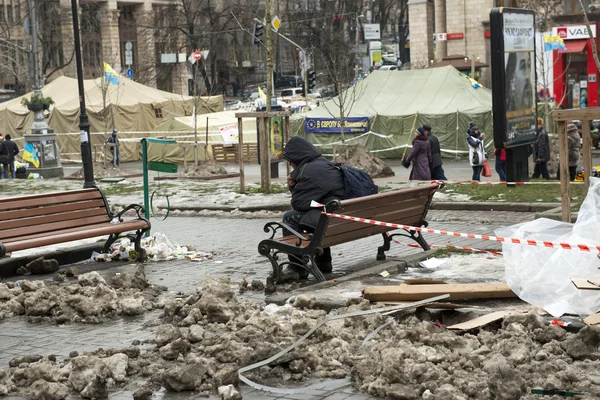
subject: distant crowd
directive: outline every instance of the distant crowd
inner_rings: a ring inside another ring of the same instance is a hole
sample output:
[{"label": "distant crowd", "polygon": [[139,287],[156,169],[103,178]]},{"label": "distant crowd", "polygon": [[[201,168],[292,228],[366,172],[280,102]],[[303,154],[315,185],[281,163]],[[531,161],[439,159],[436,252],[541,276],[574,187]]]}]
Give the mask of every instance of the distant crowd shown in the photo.
[{"label": "distant crowd", "polygon": [[[412,167],[409,178],[411,180],[447,180],[443,167],[440,144],[438,139],[432,132],[432,128],[428,125],[424,125],[416,129],[414,138],[412,142],[412,150],[408,157],[403,158],[402,163],[406,169]],[[469,151],[468,161],[473,171],[471,181],[481,181],[481,176],[492,177],[491,169],[487,161],[488,157],[484,144],[485,133],[481,131],[474,122],[470,122],[466,132],[466,139]],[[536,142],[529,147],[529,155],[533,157],[535,165],[531,179],[543,178],[547,180],[551,180],[548,168],[548,163],[551,158],[551,147],[548,135],[544,127],[543,118],[537,118]],[[577,125],[570,122],[567,126],[569,175],[571,181],[576,180],[581,142]],[[495,161],[495,170],[501,182],[507,182],[506,149],[497,147],[494,151]],[[594,139],[599,134],[592,128]],[[560,169],[556,178],[560,180]]]}]

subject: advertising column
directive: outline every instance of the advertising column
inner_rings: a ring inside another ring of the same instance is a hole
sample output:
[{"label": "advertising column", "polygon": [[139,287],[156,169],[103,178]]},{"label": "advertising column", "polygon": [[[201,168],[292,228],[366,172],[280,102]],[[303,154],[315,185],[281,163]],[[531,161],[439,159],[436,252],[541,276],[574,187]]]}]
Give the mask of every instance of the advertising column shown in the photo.
[{"label": "advertising column", "polygon": [[507,180],[511,182],[528,180],[528,155],[529,145],[535,142],[537,110],[536,103],[535,21],[534,12],[530,10],[505,8],[493,8],[490,15],[492,55],[492,74],[494,141],[495,147],[507,149]]}]

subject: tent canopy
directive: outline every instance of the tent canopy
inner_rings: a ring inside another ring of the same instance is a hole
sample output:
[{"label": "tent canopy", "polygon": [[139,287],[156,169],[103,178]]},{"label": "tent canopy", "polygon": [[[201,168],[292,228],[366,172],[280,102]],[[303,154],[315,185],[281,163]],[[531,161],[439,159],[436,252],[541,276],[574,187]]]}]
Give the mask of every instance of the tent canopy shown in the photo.
[{"label": "tent canopy", "polygon": [[[432,125],[433,132],[440,140],[444,155],[463,154],[468,150],[466,146],[466,130],[470,121],[474,121],[483,131],[492,133],[492,95],[489,89],[482,87],[474,88],[467,77],[451,66],[440,68],[432,68],[417,70],[387,71],[375,71],[355,86],[347,89],[346,95],[329,100],[319,107],[304,114],[292,116],[292,132],[306,136],[315,143],[326,148],[322,151],[331,150],[331,144],[339,141],[342,136],[338,133],[304,133],[304,122],[306,118],[340,118],[339,104],[340,98],[344,100],[346,117],[368,117],[370,121],[370,132],[361,134],[346,133],[344,138],[356,144],[362,144],[380,157],[399,157],[405,154],[412,141],[413,129],[424,124]],[[491,143],[491,133],[487,139]]]},{"label": "tent canopy", "polygon": [[[108,84],[103,77],[84,81],[86,108],[90,121],[92,132],[112,131],[113,126],[120,131],[149,131],[169,117],[191,115],[194,105],[194,97],[179,95],[152,88],[126,78],[119,77],[119,85]],[[44,86],[41,91],[45,97],[51,97],[54,101],[48,123],[58,133],[77,132],[79,120],[79,96],[77,79],[61,76]],[[0,104],[0,129],[4,132],[19,136],[30,126],[33,119],[32,114],[20,103],[24,97],[29,98],[31,93]],[[223,111],[223,96],[198,97],[198,113]]]}]

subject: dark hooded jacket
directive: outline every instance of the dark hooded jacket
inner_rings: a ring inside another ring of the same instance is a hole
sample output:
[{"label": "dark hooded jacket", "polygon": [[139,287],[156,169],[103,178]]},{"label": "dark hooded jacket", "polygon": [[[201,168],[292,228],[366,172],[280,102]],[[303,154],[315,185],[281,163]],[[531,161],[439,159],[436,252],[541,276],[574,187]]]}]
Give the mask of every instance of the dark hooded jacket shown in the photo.
[{"label": "dark hooded jacket", "polygon": [[300,224],[310,228],[316,227],[321,210],[309,207],[312,200],[325,204],[334,199],[340,199],[344,194],[343,172],[332,163],[324,158],[314,145],[302,137],[296,135],[288,141],[283,152],[283,158],[297,165],[290,175],[296,183],[290,190],[292,194],[291,206],[296,211],[308,212]]},{"label": "dark hooded jacket", "polygon": [[430,143],[428,137],[424,134],[415,137],[412,143],[413,147],[411,153],[404,162],[405,168],[412,160],[413,167],[410,173],[409,180],[431,180],[431,173],[430,169],[431,161],[431,156]]}]

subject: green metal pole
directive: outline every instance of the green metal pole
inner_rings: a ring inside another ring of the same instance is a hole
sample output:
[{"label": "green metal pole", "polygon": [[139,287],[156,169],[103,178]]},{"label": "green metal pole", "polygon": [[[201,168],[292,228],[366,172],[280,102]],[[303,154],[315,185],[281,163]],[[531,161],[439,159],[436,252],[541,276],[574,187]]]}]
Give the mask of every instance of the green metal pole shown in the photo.
[{"label": "green metal pole", "polygon": [[[145,217],[148,221],[150,219],[149,202],[149,192],[148,175],[147,152],[147,142],[146,138],[141,139],[142,149],[143,174],[144,194],[144,203]],[[150,231],[146,232],[146,236],[149,236],[149,232]]]}]

